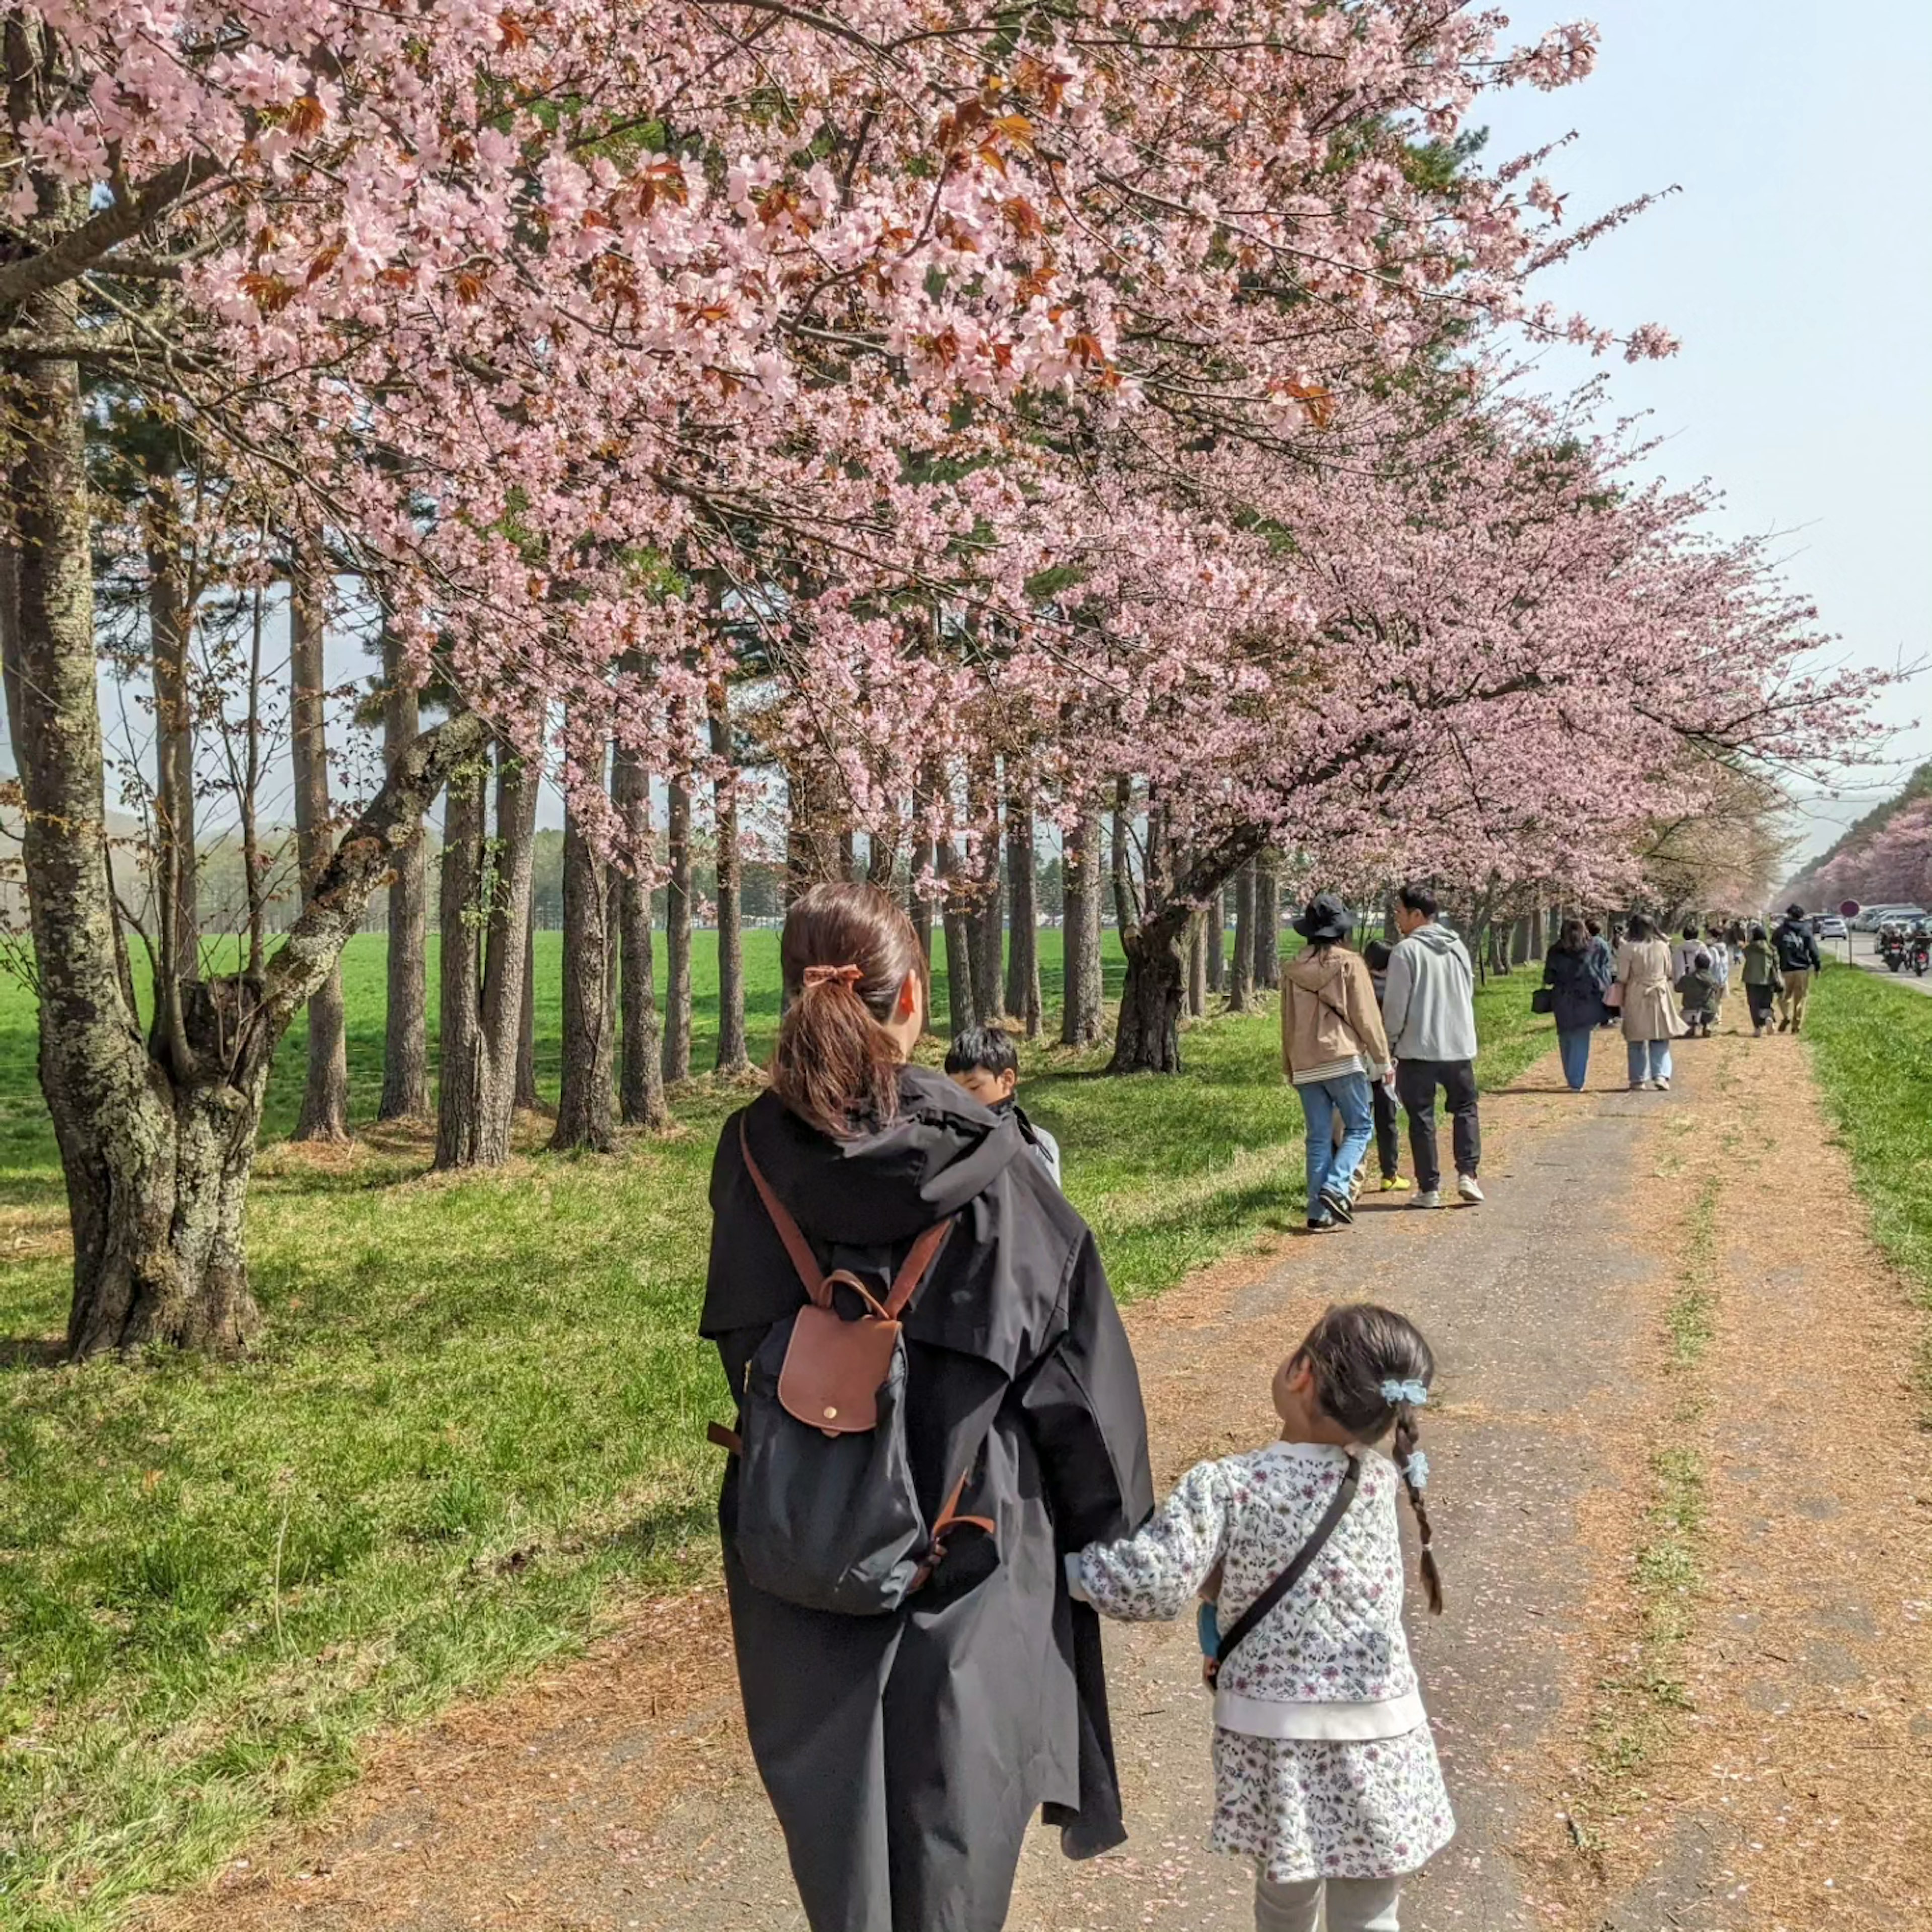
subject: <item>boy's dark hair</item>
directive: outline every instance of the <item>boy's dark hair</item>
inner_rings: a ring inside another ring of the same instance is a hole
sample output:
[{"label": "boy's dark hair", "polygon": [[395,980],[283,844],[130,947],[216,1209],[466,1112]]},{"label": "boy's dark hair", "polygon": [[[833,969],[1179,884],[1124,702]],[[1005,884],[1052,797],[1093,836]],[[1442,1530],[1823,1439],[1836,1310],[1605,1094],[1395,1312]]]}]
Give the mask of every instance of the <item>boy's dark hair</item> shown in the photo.
[{"label": "boy's dark hair", "polygon": [[1694,956],[1693,964],[1695,970],[1708,971],[1712,964],[1712,956],[1708,952],[1700,949]]},{"label": "boy's dark hair", "polygon": [[1768,938],[1765,926],[1760,922],[1754,922],[1749,930],[1749,939],[1754,942],[1766,942]]},{"label": "boy's dark hair", "polygon": [[1019,1059],[1012,1037],[1001,1028],[986,1025],[966,1028],[956,1035],[950,1045],[944,1063],[944,1071],[950,1076],[977,1070],[998,1075],[1010,1070],[1017,1072]]},{"label": "boy's dark hair", "polygon": [[1412,1475],[1418,1435],[1414,1403],[1390,1400],[1382,1391],[1385,1382],[1415,1383],[1426,1389],[1432,1382],[1436,1366],[1432,1351],[1420,1331],[1406,1317],[1375,1304],[1357,1303],[1331,1306],[1308,1333],[1295,1353],[1312,1371],[1316,1400],[1323,1412],[1365,1443],[1374,1443],[1394,1429],[1394,1459],[1417,1520],[1421,1546],[1420,1568],[1431,1612],[1441,1612],[1443,1598],[1423,1490]]},{"label": "boy's dark hair", "polygon": [[1404,883],[1398,890],[1396,896],[1400,904],[1408,910],[1421,914],[1426,920],[1433,920],[1438,914],[1438,902],[1434,894],[1426,886],[1415,883]]},{"label": "boy's dark hair", "polygon": [[1600,936],[1603,928],[1600,920],[1593,916],[1586,918],[1583,922],[1586,932],[1593,938]]},{"label": "boy's dark hair", "polygon": [[1641,943],[1650,939],[1653,929],[1648,919],[1642,914],[1633,914],[1630,918],[1626,930],[1626,938],[1634,942]]},{"label": "boy's dark hair", "polygon": [[1694,922],[1686,925],[1683,931],[1682,938],[1686,940],[1695,940],[1699,936],[1698,928]]},{"label": "boy's dark hair", "polygon": [[1384,970],[1389,966],[1392,956],[1391,949],[1379,939],[1368,942],[1363,950],[1363,957],[1372,973]]}]

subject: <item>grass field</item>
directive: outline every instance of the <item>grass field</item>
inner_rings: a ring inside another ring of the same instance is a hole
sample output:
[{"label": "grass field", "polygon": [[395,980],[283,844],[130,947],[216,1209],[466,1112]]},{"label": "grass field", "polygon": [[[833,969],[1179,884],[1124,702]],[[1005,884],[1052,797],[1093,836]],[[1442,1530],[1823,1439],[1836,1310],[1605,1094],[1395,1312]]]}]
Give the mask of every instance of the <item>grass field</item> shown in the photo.
[{"label": "grass field", "polygon": [[[1836,1127],[1852,1160],[1857,1186],[1870,1207],[1873,1231],[1882,1246],[1906,1276],[1922,1306],[1932,1312],[1932,1000],[1904,986],[1861,971],[1827,969],[1814,987],[1804,1031]],[[1932,1409],[1932,1330],[1928,1330],[1926,1357],[1922,1362],[1922,1390]]]},{"label": "grass field", "polygon": [[[55,1366],[68,1288],[63,1194],[35,1080],[32,1004],[15,983],[0,987],[0,1925],[44,1932],[106,1926],[135,1895],[201,1876],[268,1816],[305,1811],[352,1776],[360,1738],[578,1645],[628,1600],[709,1574],[716,1460],[702,1428],[724,1411],[722,1378],[694,1335],[708,1222],[704,1186],[718,1125],[741,1094],[700,1080],[678,1098],[679,1132],[601,1160],[530,1153],[500,1173],[453,1179],[429,1176],[423,1135],[371,1132],[350,1151],[304,1151],[283,1142],[299,1098],[302,1040],[291,1036],[277,1064],[250,1227],[254,1286],[268,1325],[260,1351],[245,1364],[214,1368],[190,1359]],[[1132,1299],[1300,1219],[1300,1109],[1278,1073],[1277,1021],[1268,1012],[1206,1022],[1189,1033],[1184,1076],[1105,1079],[1100,1054],[1029,1052],[1027,1104],[1063,1141],[1068,1192],[1094,1225],[1118,1292]],[[380,1089],[384,942],[356,940],[345,963],[354,1108],[366,1123]],[[1551,1042],[1521,974],[1480,995],[1486,1083],[1503,1084]],[[558,1057],[560,941],[538,935],[538,1075],[554,1094]],[[776,1019],[776,934],[747,935],[752,1053],[767,1052]],[[707,1065],[715,1040],[715,962],[700,934],[695,1064]],[[1048,1010],[1058,1006],[1058,934],[1044,934]]]}]

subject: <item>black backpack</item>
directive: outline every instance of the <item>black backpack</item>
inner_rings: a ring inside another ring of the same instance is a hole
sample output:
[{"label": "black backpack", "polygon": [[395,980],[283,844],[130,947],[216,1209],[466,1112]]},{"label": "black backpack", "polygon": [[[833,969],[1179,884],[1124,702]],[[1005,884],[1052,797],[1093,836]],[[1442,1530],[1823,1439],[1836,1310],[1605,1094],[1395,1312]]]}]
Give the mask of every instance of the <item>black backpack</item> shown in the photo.
[{"label": "black backpack", "polygon": [[1802,928],[1789,926],[1780,926],[1774,936],[1780,968],[1786,971],[1808,969],[1811,964],[1811,939]]},{"label": "black backpack", "polygon": [[[848,1271],[824,1274],[797,1222],[772,1192],[752,1155],[740,1120],[740,1147],[746,1168],[807,1292],[807,1304],[773,1326],[750,1361],[740,1410],[741,1436],[712,1426],[712,1437],[740,1457],[734,1550],[749,1582],[768,1594],[806,1608],[855,1615],[890,1614],[923,1586],[943,1558],[950,1534],[964,1526],[993,1534],[991,1520],[956,1514],[970,1468],[961,1473],[933,1524],[927,1526],[915,1491],[905,1430],[907,1362],[900,1320],[952,1231],[950,1219],[919,1235],[881,1301]],[[841,1288],[861,1310],[848,1319],[836,1304]]]}]

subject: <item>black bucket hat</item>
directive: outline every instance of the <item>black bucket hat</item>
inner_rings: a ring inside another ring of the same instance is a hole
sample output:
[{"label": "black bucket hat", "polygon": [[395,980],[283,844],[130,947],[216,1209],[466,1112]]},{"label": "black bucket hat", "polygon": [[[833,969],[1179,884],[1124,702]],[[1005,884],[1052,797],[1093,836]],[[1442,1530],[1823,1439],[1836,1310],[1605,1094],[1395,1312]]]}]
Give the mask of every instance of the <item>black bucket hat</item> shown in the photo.
[{"label": "black bucket hat", "polygon": [[1292,929],[1306,941],[1336,941],[1346,939],[1354,928],[1357,919],[1339,896],[1325,891],[1316,895],[1308,902],[1302,914],[1292,922]]}]

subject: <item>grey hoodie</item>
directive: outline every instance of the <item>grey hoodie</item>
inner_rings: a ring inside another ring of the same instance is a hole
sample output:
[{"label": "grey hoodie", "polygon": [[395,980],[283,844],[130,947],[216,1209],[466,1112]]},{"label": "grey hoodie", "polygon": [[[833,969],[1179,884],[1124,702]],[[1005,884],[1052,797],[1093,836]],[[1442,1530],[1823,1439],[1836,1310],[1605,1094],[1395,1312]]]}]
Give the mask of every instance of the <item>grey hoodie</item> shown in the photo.
[{"label": "grey hoodie", "polygon": [[1390,962],[1383,1016],[1391,1052],[1396,1060],[1472,1061],[1478,1052],[1472,1002],[1473,974],[1468,953],[1458,934],[1438,921],[1418,926],[1398,944]]}]

